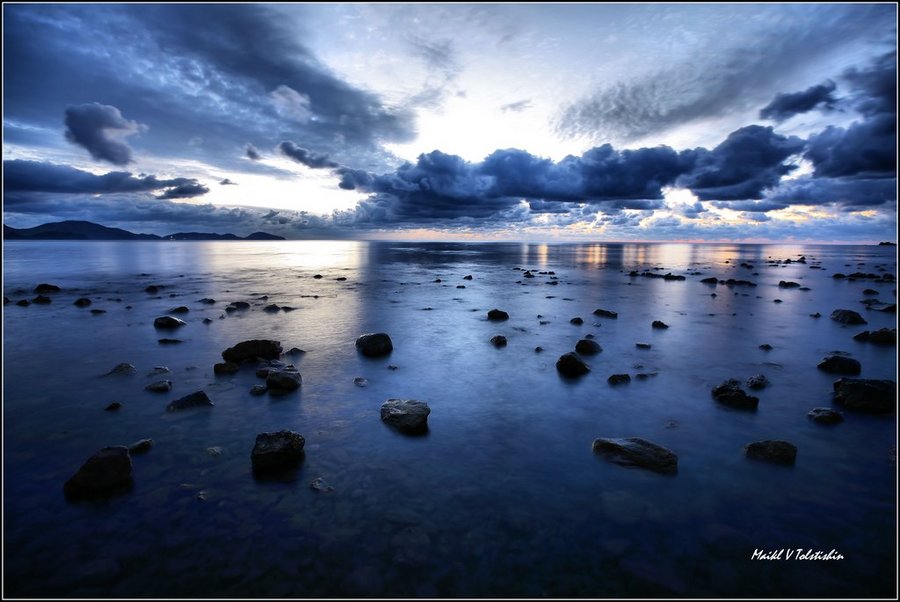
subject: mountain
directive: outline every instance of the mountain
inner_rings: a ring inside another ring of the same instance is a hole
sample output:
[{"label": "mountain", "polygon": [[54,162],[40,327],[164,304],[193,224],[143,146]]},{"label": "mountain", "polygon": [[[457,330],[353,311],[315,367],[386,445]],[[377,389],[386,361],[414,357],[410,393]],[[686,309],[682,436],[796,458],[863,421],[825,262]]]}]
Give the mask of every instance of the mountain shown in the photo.
[{"label": "mountain", "polygon": [[162,237],[151,234],[137,234],[121,229],[108,227],[88,221],[68,221],[49,223],[31,228],[18,229],[3,225],[3,236],[5,240],[173,240],[180,241],[203,240],[286,240],[282,237],[262,232],[255,232],[244,238],[229,233],[223,234],[193,232],[172,234]]}]

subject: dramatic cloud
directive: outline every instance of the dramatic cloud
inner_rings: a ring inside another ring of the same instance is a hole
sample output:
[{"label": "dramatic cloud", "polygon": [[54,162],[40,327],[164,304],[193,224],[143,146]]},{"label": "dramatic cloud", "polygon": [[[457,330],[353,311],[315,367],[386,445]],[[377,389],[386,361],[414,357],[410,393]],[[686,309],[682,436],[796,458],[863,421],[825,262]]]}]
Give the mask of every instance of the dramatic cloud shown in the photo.
[{"label": "dramatic cloud", "polygon": [[125,119],[116,107],[97,103],[90,103],[67,107],[65,113],[66,139],[87,149],[93,158],[109,162],[116,165],[125,165],[132,162],[132,152],[129,146],[124,142],[124,138],[139,132],[143,128],[137,122]]},{"label": "dramatic cloud", "polygon": [[329,168],[333,168],[340,167],[338,163],[331,161],[327,155],[317,154],[297,145],[290,141],[282,141],[278,147],[281,153],[295,161],[314,169]]},{"label": "dramatic cloud", "polygon": [[777,121],[784,121],[798,114],[807,112],[821,105],[825,108],[832,109],[836,100],[834,96],[836,84],[830,80],[822,84],[813,86],[802,92],[778,94],[772,102],[761,110],[759,114],[760,118]]},{"label": "dramatic cloud", "polygon": [[255,147],[251,144],[247,144],[246,149],[246,156],[253,161],[257,161],[261,159],[261,156]]},{"label": "dramatic cloud", "polygon": [[[785,184],[762,201],[758,210],[770,211],[769,204],[794,205],[837,205],[843,207],[863,208],[889,204],[897,201],[896,180],[882,178],[874,179],[805,177],[793,180]],[[745,207],[740,207],[741,210],[750,211],[755,210]]]},{"label": "dramatic cloud", "polygon": [[269,95],[276,110],[282,117],[302,123],[307,123],[312,116],[309,96],[300,93],[285,85],[281,85],[274,89]]},{"label": "dramatic cloud", "polygon": [[189,182],[191,183],[186,183],[166,189],[162,194],[155,197],[159,199],[192,198],[198,196],[200,196],[209,192],[208,188],[196,182]]}]

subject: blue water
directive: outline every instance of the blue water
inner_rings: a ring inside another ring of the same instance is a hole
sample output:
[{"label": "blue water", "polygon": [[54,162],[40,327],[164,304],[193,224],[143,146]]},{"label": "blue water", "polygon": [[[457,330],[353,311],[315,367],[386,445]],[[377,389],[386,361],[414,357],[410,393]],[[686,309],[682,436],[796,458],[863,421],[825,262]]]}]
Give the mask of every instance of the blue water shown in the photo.
[{"label": "blue water", "polygon": [[[863,288],[876,288],[881,301],[895,303],[895,285],[832,279],[833,272],[896,272],[895,248],[870,246],[627,244],[579,245],[346,242],[59,242],[5,242],[4,295],[17,302],[43,281],[62,286],[50,305],[4,306],[4,593],[8,596],[142,597],[147,596],[497,596],[894,596],[896,584],[896,417],[846,413],[846,421],[829,429],[806,419],[810,408],[831,405],[831,383],[837,378],[815,368],[830,351],[845,351],[862,363],[862,378],[896,378],[896,350],[853,341],[857,331],[896,326],[894,314],[865,310]],[[250,338],[272,338],[307,352],[291,358],[304,378],[300,392],[281,397],[251,397],[254,369],[223,377],[211,370],[225,348]],[[61,485],[99,448],[150,437],[154,449],[134,459],[133,491],[102,502],[67,503]],[[292,479],[254,480],[249,457],[257,433],[288,428],[306,437],[305,460]],[[672,477],[614,465],[591,453],[593,438],[640,436],[677,452],[679,472]],[[431,408],[429,435],[412,439],[390,429],[378,418],[381,402],[394,397],[425,400]],[[769,377],[756,413],[728,410],[711,399],[710,388],[731,377],[743,380],[759,372]],[[554,361],[590,332],[604,351],[586,360],[593,371],[574,382],[559,378]],[[793,468],[749,461],[743,445],[761,439],[788,439],[800,449]],[[751,561],[755,549],[837,550],[840,561]],[[389,332],[395,348],[388,358],[361,358],[353,345],[358,334]],[[167,415],[166,403],[201,388],[216,407]],[[153,319],[178,305],[188,305],[187,325],[171,336],[153,329]],[[846,327],[827,318],[837,308],[855,309],[869,325]],[[628,276],[629,271],[651,269],[687,276],[684,282]],[[756,288],[701,285],[707,276],[752,280]],[[169,394],[147,393],[142,386],[161,377],[174,381]],[[122,361],[138,367],[133,376],[101,376]],[[237,299],[252,302],[251,310],[226,314],[224,306]],[[507,322],[487,322],[486,311],[496,307],[511,314]],[[632,383],[613,387],[606,380],[613,373],[631,373]],[[261,311],[268,302],[295,307],[291,313]],[[86,295],[104,315],[71,304]],[[795,280],[811,290],[779,289],[779,280]],[[592,316],[597,307],[619,312],[616,320]],[[329,494],[309,487],[319,477],[335,490]],[[508,337],[505,349],[489,344],[495,333]],[[159,345],[162,335],[183,339],[180,345]],[[171,375],[147,376],[155,366],[167,366]],[[116,414],[102,410],[113,400],[124,405]],[[808,263],[769,263],[805,255]],[[667,322],[669,330],[651,329],[653,319]],[[155,296],[144,291],[149,284],[164,285]]]}]

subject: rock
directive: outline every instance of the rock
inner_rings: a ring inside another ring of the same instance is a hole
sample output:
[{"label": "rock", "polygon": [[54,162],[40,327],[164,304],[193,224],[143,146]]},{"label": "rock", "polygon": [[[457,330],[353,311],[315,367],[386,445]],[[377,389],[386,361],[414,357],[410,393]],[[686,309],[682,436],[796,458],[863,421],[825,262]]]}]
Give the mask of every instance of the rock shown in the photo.
[{"label": "rock", "polygon": [[391,353],[393,349],[392,341],[387,333],[370,333],[361,335],[356,341],[356,347],[360,353],[368,357],[377,357],[387,355]]},{"label": "rock", "polygon": [[858,313],[854,311],[846,309],[837,309],[832,312],[829,318],[840,323],[853,325],[858,324],[867,324],[867,321]]},{"label": "rock", "polygon": [[312,277],[315,279],[321,279],[324,277],[320,274],[316,274]]},{"label": "rock", "polygon": [[535,346],[534,352],[539,353],[543,352],[544,350],[541,346],[537,346],[536,348]]},{"label": "rock", "polygon": [[179,306],[169,310],[169,313],[173,313],[182,314],[187,313],[191,310],[186,306]]},{"label": "rock", "polygon": [[712,284],[714,285],[718,283],[718,279],[714,277],[709,277],[701,280],[700,282],[706,284]]},{"label": "rock", "polygon": [[222,352],[222,357],[226,362],[239,363],[257,358],[270,359],[277,359],[282,353],[282,347],[279,341],[269,340],[254,339],[241,342],[229,348]]},{"label": "rock", "polygon": [[818,423],[825,424],[836,424],[844,420],[843,415],[839,412],[827,408],[823,408],[815,408],[807,414],[808,418]]},{"label": "rock", "polygon": [[366,387],[368,384],[368,380],[362,377],[355,377],[353,382],[355,386],[362,387]]},{"label": "rock", "polygon": [[145,390],[152,392],[164,393],[170,391],[172,388],[172,382],[169,380],[160,380],[149,384],[144,387]]},{"label": "rock", "polygon": [[90,305],[91,305],[92,301],[88,298],[79,298],[72,304],[78,307],[86,307]]},{"label": "rock", "polygon": [[831,373],[837,374],[858,375],[861,371],[861,365],[859,361],[848,357],[833,355],[827,357],[817,365],[818,369]]},{"label": "rock", "polygon": [[816,313],[810,314],[810,317],[816,318],[820,318],[821,316],[822,315],[818,312],[814,312]]},{"label": "rock", "polygon": [[214,373],[218,375],[225,375],[237,373],[241,367],[237,364],[232,362],[224,362],[222,363],[216,363],[214,366]]},{"label": "rock", "polygon": [[427,418],[431,411],[426,402],[415,400],[389,399],[382,404],[380,411],[382,421],[402,432],[408,434],[422,434],[428,431]]},{"label": "rock", "polygon": [[491,344],[498,348],[507,346],[507,338],[502,335],[494,335],[490,340]]},{"label": "rock", "polygon": [[271,393],[275,394],[282,393],[286,393],[298,389],[302,383],[301,375],[293,365],[289,365],[283,368],[270,369],[266,378],[266,384]]},{"label": "rock", "polygon": [[878,295],[879,293],[880,292],[874,289],[868,288],[863,290],[863,294],[868,295]]},{"label": "rock", "polygon": [[239,310],[248,310],[250,307],[250,303],[243,301],[236,301],[231,303],[224,309],[228,312],[231,312]]},{"label": "rock", "polygon": [[556,363],[556,367],[559,373],[567,377],[577,377],[587,373],[591,369],[573,352],[568,352],[559,357]]},{"label": "rock", "polygon": [[90,312],[93,315],[101,315],[106,313],[106,310],[102,309],[91,309]]},{"label": "rock", "polygon": [[778,285],[781,288],[795,288],[800,287],[800,284],[796,282],[790,281],[780,281]]},{"label": "rock", "polygon": [[593,315],[600,317],[604,317],[613,319],[617,319],[617,312],[603,309],[597,309],[593,311]]},{"label": "rock", "polygon": [[158,343],[161,344],[165,345],[178,344],[183,342],[183,341],[179,339],[169,338],[160,338],[162,339],[158,339]]},{"label": "rock", "polygon": [[835,403],[854,410],[870,413],[890,413],[895,411],[897,402],[895,381],[889,380],[861,379],[841,378],[833,384]]},{"label": "rock", "polygon": [[54,292],[58,292],[61,290],[59,286],[54,285],[45,283],[40,283],[42,284],[37,285],[33,291],[34,293],[39,294],[49,293]]},{"label": "rock", "polygon": [[310,483],[310,488],[316,491],[324,493],[330,493],[334,492],[334,488],[326,483],[322,477],[318,477]]},{"label": "rock", "polygon": [[748,378],[746,382],[746,386],[750,389],[755,390],[762,389],[768,386],[769,382],[765,375],[761,374],[757,374]]},{"label": "rock", "polygon": [[177,318],[170,316],[162,316],[154,319],[154,327],[160,329],[172,329],[180,327],[185,325],[185,322]]},{"label": "rock", "polygon": [[264,385],[256,384],[251,387],[249,391],[251,395],[257,396],[265,394],[268,388]]},{"label": "rock", "polygon": [[608,383],[612,385],[626,384],[630,383],[631,379],[629,374],[612,374],[608,379]]},{"label": "rock", "polygon": [[30,305],[32,303],[26,299],[22,299],[18,301],[17,300],[16,305],[19,306],[26,307]]},{"label": "rock", "polygon": [[651,349],[652,345],[648,343],[646,343],[638,342],[637,344],[636,342],[636,347],[640,349]]},{"label": "rock", "polygon": [[575,350],[578,354],[587,355],[593,355],[602,352],[602,348],[596,341],[586,338],[578,341],[575,346]]},{"label": "rock", "polygon": [[677,455],[663,447],[638,437],[629,438],[599,438],[594,440],[592,446],[593,451],[601,455],[610,461],[621,465],[643,468],[662,474],[673,474],[677,472]]},{"label": "rock", "polygon": [[289,430],[281,430],[283,431],[262,433],[257,435],[254,447],[251,453],[251,461],[254,472],[265,472],[282,470],[297,467],[304,456],[303,449],[305,442],[304,436]]},{"label": "rock", "polygon": [[281,308],[276,304],[272,304],[266,305],[263,309],[263,311],[270,313],[274,313],[279,312]]},{"label": "rock", "polygon": [[167,405],[166,410],[168,412],[178,411],[198,407],[210,407],[214,405],[205,392],[200,390],[175,400]]},{"label": "rock", "polygon": [[493,309],[489,311],[488,310],[487,319],[493,321],[502,321],[506,320],[510,317],[507,312],[497,309]]},{"label": "rock", "polygon": [[570,324],[577,325],[582,325],[584,321],[581,317],[575,317],[570,320]]},{"label": "rock", "polygon": [[117,411],[122,408],[122,404],[119,402],[112,402],[103,409],[106,411],[110,411],[108,412]]},{"label": "rock", "polygon": [[296,347],[292,347],[287,353],[290,355],[294,355],[303,354],[307,353],[305,351]]},{"label": "rock", "polygon": [[85,499],[93,499],[107,497],[131,488],[133,484],[131,459],[128,449],[124,446],[110,446],[102,449],[89,458],[79,469],[64,485],[64,493],[70,501]]},{"label": "rock", "polygon": [[48,297],[43,295],[40,295],[31,300],[32,303],[37,304],[48,304],[52,303],[52,299]]},{"label": "rock", "polygon": [[149,452],[153,445],[154,444],[153,440],[148,438],[149,439],[143,439],[136,442],[129,446],[128,450],[131,455],[136,455],[143,454]]},{"label": "rock", "polygon": [[797,452],[797,447],[790,442],[777,440],[765,440],[748,444],[745,448],[747,457],[768,462],[791,465],[795,463]]},{"label": "rock", "polygon": [[204,298],[197,301],[200,303],[211,305],[216,303],[215,299],[209,298]]},{"label": "rock", "polygon": [[465,280],[473,280],[473,276],[471,275],[467,275],[462,278]]},{"label": "rock", "polygon": [[669,326],[663,322],[658,320],[652,322],[651,326],[655,329],[665,329],[669,328]]},{"label": "rock", "polygon": [[120,363],[110,370],[106,375],[121,375],[132,374],[136,373],[136,367],[129,363]]},{"label": "rock", "polygon": [[735,379],[730,379],[712,389],[712,395],[716,400],[724,405],[737,409],[756,410],[758,406],[759,398],[747,395],[740,387],[740,383]]},{"label": "rock", "polygon": [[878,345],[896,345],[896,329],[883,328],[876,331],[865,331],[853,336],[854,340],[869,342]]},{"label": "rock", "polygon": [[759,349],[766,351],[769,351],[773,349],[772,345],[765,343],[767,344],[763,344],[759,345]]}]

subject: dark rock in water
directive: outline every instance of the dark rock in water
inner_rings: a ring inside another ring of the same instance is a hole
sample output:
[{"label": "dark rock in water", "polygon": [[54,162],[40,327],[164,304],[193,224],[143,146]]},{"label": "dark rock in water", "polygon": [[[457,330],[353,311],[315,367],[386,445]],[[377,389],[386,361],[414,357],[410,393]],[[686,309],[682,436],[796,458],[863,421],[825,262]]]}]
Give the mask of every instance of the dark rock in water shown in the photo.
[{"label": "dark rock in water", "polygon": [[757,410],[759,399],[756,397],[747,395],[740,387],[740,382],[735,379],[730,379],[712,389],[712,396],[719,402],[730,407],[738,409]]},{"label": "dark rock in water", "polygon": [[320,274],[316,274],[312,277],[315,279],[321,279],[324,277]]},{"label": "dark rock in water", "polygon": [[216,303],[215,299],[209,298],[204,298],[197,301],[200,303],[211,305]]},{"label": "dark rock in water", "polygon": [[895,412],[897,403],[896,390],[896,381],[888,380],[862,379],[841,378],[833,384],[835,403],[853,410],[878,414]]},{"label": "dark rock in water", "polygon": [[389,399],[382,404],[380,411],[382,421],[407,434],[424,434],[428,429],[427,418],[431,411],[426,402],[416,400]]},{"label": "dark rock in water", "polygon": [[839,412],[827,408],[823,408],[815,408],[807,414],[808,418],[818,423],[825,424],[836,424],[844,420],[843,415]]},{"label": "dark rock in water", "polygon": [[334,492],[334,488],[326,483],[322,477],[318,477],[310,483],[310,488],[316,491],[324,493],[330,493]]},{"label": "dark rock in water", "polygon": [[296,347],[292,347],[287,353],[291,355],[303,354],[307,353],[305,351]]},{"label": "dark rock in water", "polygon": [[663,322],[658,320],[652,322],[651,326],[655,329],[665,329],[669,328],[669,326]]},{"label": "dark rock in water", "polygon": [[49,297],[43,295],[39,295],[30,301],[35,304],[48,304],[52,303],[52,299]]},{"label": "dark rock in water", "polygon": [[208,318],[204,318],[202,322],[205,324],[210,324],[214,321],[211,318],[207,317]]},{"label": "dark rock in water", "polygon": [[92,301],[88,298],[79,298],[72,304],[78,307],[86,307],[90,305],[91,305]]},{"label": "dark rock in water", "polygon": [[858,313],[854,311],[846,309],[837,309],[832,312],[830,318],[840,323],[853,325],[856,324],[867,324],[867,321]]},{"label": "dark rock in water", "polygon": [[154,319],[154,327],[160,329],[172,329],[180,327],[185,325],[185,322],[177,318],[170,316],[162,316]]},{"label": "dark rock in water", "polygon": [[608,460],[617,464],[642,468],[663,474],[673,474],[677,472],[677,455],[668,449],[638,437],[629,438],[599,438],[594,440],[592,446],[593,451],[601,455]]},{"label": "dark rock in water", "polygon": [[347,280],[347,277],[338,277],[334,280],[339,281],[341,281],[342,282]]},{"label": "dark rock in water", "polygon": [[178,344],[183,342],[183,341],[179,339],[169,338],[160,338],[162,339],[158,339],[158,343],[161,344],[165,345]]},{"label": "dark rock in water", "polygon": [[864,331],[854,336],[854,340],[868,342],[878,345],[896,345],[896,329],[883,328],[876,331]]},{"label": "dark rock in water", "polygon": [[394,371],[398,369],[398,366],[394,365],[391,364],[386,367],[388,369]]},{"label": "dark rock in water", "polygon": [[186,306],[179,306],[169,310],[169,313],[173,313],[182,314],[187,313],[191,310]]},{"label": "dark rock in water", "polygon": [[156,294],[159,290],[160,286],[154,285],[149,285],[144,289],[146,293],[152,294]]},{"label": "dark rock in water", "polygon": [[240,310],[242,311],[250,309],[250,303],[243,301],[236,301],[231,303],[225,307],[225,311],[230,313],[236,311]]},{"label": "dark rock in water", "polygon": [[874,289],[868,288],[863,290],[863,294],[868,295],[878,295],[879,293],[880,292]]},{"label": "dark rock in water", "polygon": [[288,469],[296,467],[303,460],[305,440],[303,436],[290,430],[282,430],[282,431],[257,434],[254,447],[251,453],[251,461],[254,472],[264,472]]},{"label": "dark rock in water", "polygon": [[91,309],[90,312],[93,315],[101,315],[106,313],[106,310],[102,309]]},{"label": "dark rock in water", "polygon": [[490,339],[491,344],[497,347],[505,347],[507,344],[507,338],[502,335],[496,335]]},{"label": "dark rock in water", "polygon": [[536,346],[538,347],[535,347],[534,351],[537,353],[543,352],[545,350],[540,346]]},{"label": "dark rock in water", "polygon": [[821,316],[822,315],[818,312],[814,312],[816,313],[810,314],[810,317],[816,318],[820,318]]},{"label": "dark rock in water", "polygon": [[149,384],[144,387],[145,390],[152,392],[164,393],[170,391],[172,388],[172,382],[168,380],[160,380]]},{"label": "dark rock in water", "polygon": [[467,275],[462,278],[465,280],[473,280],[473,276],[471,275]]},{"label": "dark rock in water", "polygon": [[635,344],[637,348],[642,349],[651,349],[652,345],[648,343],[645,343],[639,342]]},{"label": "dark rock in water", "polygon": [[119,402],[112,402],[103,409],[106,411],[110,411],[108,412],[117,411],[122,408],[122,404]]},{"label": "dark rock in water", "polygon": [[178,411],[192,408],[203,407],[210,407],[214,405],[205,392],[200,390],[173,401],[167,405],[166,410],[167,412]]},{"label": "dark rock in water", "polygon": [[151,376],[155,375],[171,373],[171,371],[168,367],[164,366],[156,366],[146,375]]},{"label": "dark rock in water", "polygon": [[776,303],[781,303],[784,302],[780,299],[774,299],[773,302]]},{"label": "dark rock in water", "polygon": [[879,311],[887,313],[896,313],[896,304],[888,304],[883,307],[877,308],[876,311]]},{"label": "dark rock in water", "polygon": [[584,320],[580,317],[575,317],[570,320],[570,324],[577,325],[582,325]]},{"label": "dark rock in water", "polygon": [[355,386],[362,387],[366,387],[368,384],[368,380],[362,377],[355,377],[353,382]]},{"label": "dark rock in water", "polygon": [[136,442],[129,446],[128,450],[131,455],[136,455],[143,454],[149,452],[153,445],[154,444],[153,440],[148,438],[149,439],[143,439]]},{"label": "dark rock in water", "polygon": [[37,285],[33,291],[34,293],[39,294],[58,292],[61,290],[58,286],[46,283],[42,283]]},{"label": "dark rock in water", "polygon": [[774,463],[785,464],[794,464],[797,453],[797,447],[790,442],[777,440],[765,440],[751,443],[745,447],[747,457]]},{"label": "dark rock in water", "polygon": [[263,311],[270,313],[274,313],[279,312],[281,308],[276,304],[269,304],[263,308]]},{"label": "dark rock in water", "polygon": [[765,375],[761,374],[757,374],[748,378],[746,382],[746,386],[750,389],[755,390],[762,389],[768,386],[769,382]]},{"label": "dark rock in water", "polygon": [[596,341],[589,339],[580,339],[575,346],[575,351],[580,354],[585,355],[593,355],[602,352],[602,348]]},{"label": "dark rock in water", "polygon": [[497,309],[493,309],[488,312],[487,316],[488,320],[495,321],[501,321],[506,320],[510,317],[507,312]]},{"label": "dark rock in water", "polygon": [[255,375],[259,378],[265,378],[267,377],[270,370],[270,368],[268,367],[262,367],[264,368],[259,368],[255,373]]},{"label": "dark rock in water", "polygon": [[595,316],[616,319],[618,315],[617,312],[603,309],[596,309],[593,313]]},{"label": "dark rock in water", "polygon": [[846,275],[842,273],[837,273],[833,274],[832,278],[837,279],[845,279],[846,277]]},{"label": "dark rock in water", "polygon": [[556,363],[556,367],[559,373],[567,377],[577,377],[587,373],[591,369],[573,352],[569,352],[562,355]]},{"label": "dark rock in water", "polygon": [[377,357],[387,355],[391,353],[393,349],[392,341],[387,333],[370,333],[361,335],[356,341],[356,347],[360,353],[368,357]]},{"label": "dark rock in water", "polygon": [[104,498],[129,489],[133,486],[132,469],[132,463],[128,448],[124,446],[110,446],[102,449],[89,458],[69,480],[64,484],[64,493],[70,501]]},{"label": "dark rock in water", "polygon": [[608,379],[608,383],[612,385],[626,384],[631,382],[630,374],[612,374]]},{"label": "dark rock in water", "polygon": [[302,383],[302,379],[300,374],[294,366],[290,365],[283,368],[277,369],[270,369],[266,378],[266,384],[270,392],[276,394],[289,392],[298,389]]},{"label": "dark rock in water", "polygon": [[257,358],[270,359],[277,359],[282,353],[282,347],[279,341],[255,339],[241,342],[229,348],[222,352],[223,359],[227,362],[239,363],[244,361],[253,360]]},{"label": "dark rock in water", "polygon": [[860,362],[854,359],[842,356],[833,355],[827,357],[817,365],[818,369],[831,373],[838,374],[858,375],[861,371],[861,366]]},{"label": "dark rock in water", "polygon": [[239,365],[233,362],[225,362],[223,363],[216,363],[214,366],[214,373],[218,375],[225,375],[237,373],[241,367]]},{"label": "dark rock in water", "polygon": [[780,281],[778,285],[781,288],[796,288],[801,286],[799,283],[791,281]]},{"label": "dark rock in water", "polygon": [[16,306],[26,307],[30,305],[32,303],[26,299],[22,299],[16,302]]},{"label": "dark rock in water", "polygon": [[120,363],[107,373],[105,375],[113,375],[132,374],[136,373],[136,368],[132,364],[126,363]]},{"label": "dark rock in water", "polygon": [[765,343],[767,344],[763,344],[759,345],[759,349],[766,351],[769,351],[773,349],[772,345]]},{"label": "dark rock in water", "polygon": [[709,277],[701,280],[700,282],[706,284],[716,284],[718,283],[718,279],[714,277]]},{"label": "dark rock in water", "polygon": [[256,384],[251,387],[249,391],[251,395],[257,396],[262,395],[266,393],[268,389],[265,385]]}]

